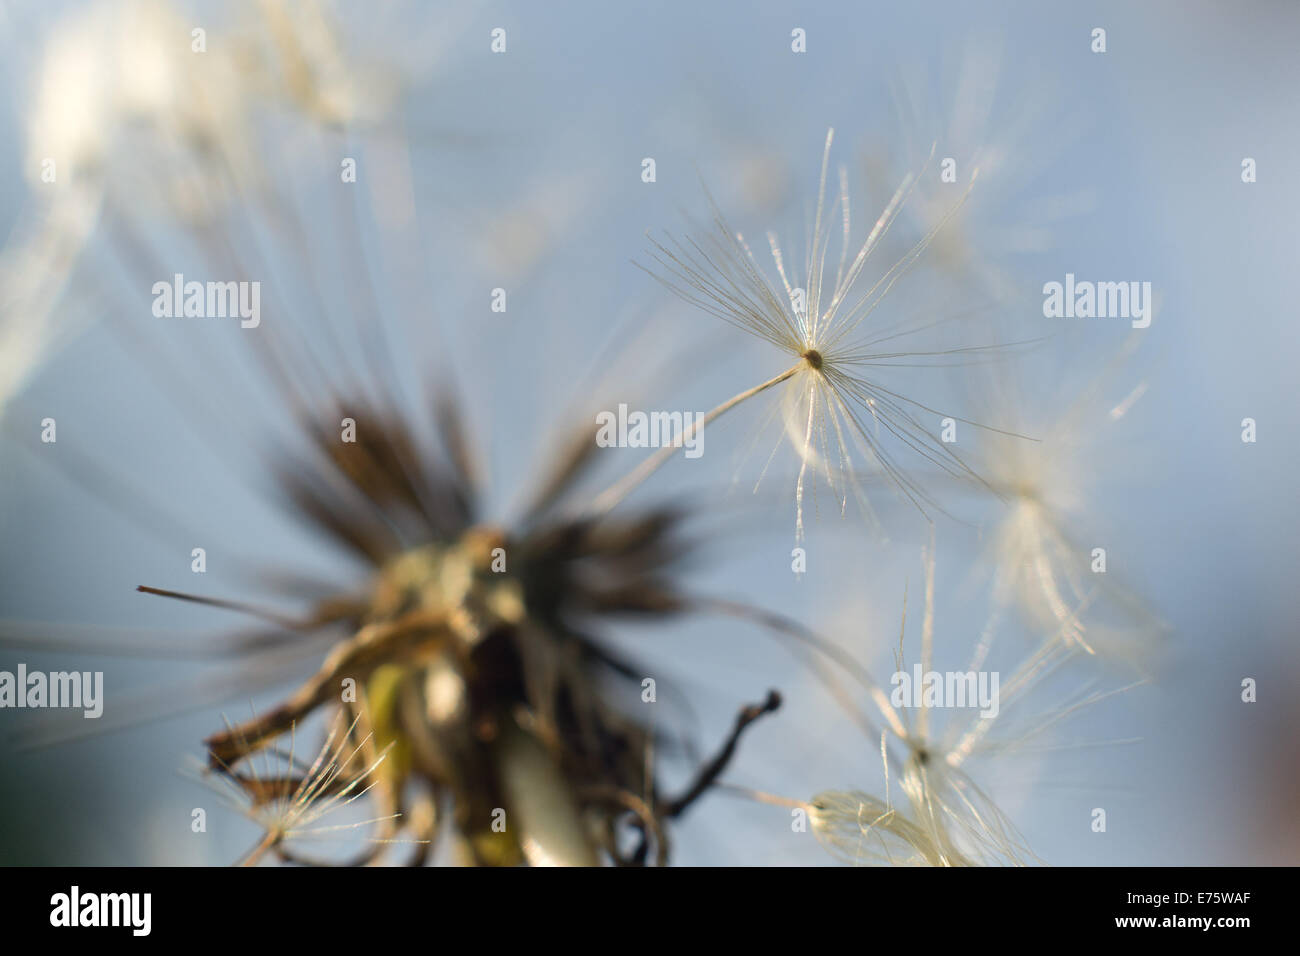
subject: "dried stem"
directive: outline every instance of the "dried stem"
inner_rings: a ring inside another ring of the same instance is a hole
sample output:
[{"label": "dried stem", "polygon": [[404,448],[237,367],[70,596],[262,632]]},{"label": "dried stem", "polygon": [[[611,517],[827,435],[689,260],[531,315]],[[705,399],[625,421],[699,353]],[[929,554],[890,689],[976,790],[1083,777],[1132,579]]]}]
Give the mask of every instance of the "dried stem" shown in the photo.
[{"label": "dried stem", "polygon": [[711,423],[726,412],[752,397],[789,379],[807,365],[802,359],[798,364],[769,380],[734,396],[721,404],[684,429],[680,442],[662,447],[625,476],[597,496],[590,506],[589,513],[596,517],[607,513],[669,460],[682,444],[688,441],[704,426]]}]

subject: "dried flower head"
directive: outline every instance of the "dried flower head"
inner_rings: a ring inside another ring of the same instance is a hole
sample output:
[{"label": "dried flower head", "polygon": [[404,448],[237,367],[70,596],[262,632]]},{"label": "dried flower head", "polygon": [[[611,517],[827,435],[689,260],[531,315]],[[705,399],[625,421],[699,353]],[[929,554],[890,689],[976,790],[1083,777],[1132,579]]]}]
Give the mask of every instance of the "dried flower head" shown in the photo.
[{"label": "dried flower head", "polygon": [[[779,697],[745,711],[720,759],[702,769],[696,784],[680,799],[663,798],[648,765],[655,733],[614,706],[605,687],[610,680],[634,686],[639,670],[588,637],[588,629],[616,614],[665,619],[685,609],[668,575],[684,551],[674,540],[681,516],[665,510],[595,519],[558,517],[554,506],[590,458],[594,442],[577,443],[575,459],[561,463],[526,520],[513,532],[474,521],[473,471],[457,417],[448,405],[440,415],[448,445],[438,461],[424,460],[398,419],[355,411],[359,440],[343,444],[316,428],[318,468],[287,470],[284,479],[294,504],[307,518],[375,568],[368,594],[324,598],[300,628],[306,633],[341,624],[355,633],[332,648],[318,672],[278,707],[208,739],[211,765],[231,773],[313,713],[349,708],[347,687],[357,687],[376,744],[394,753],[376,774],[383,821],[408,813],[427,827],[411,834],[422,848],[434,839],[438,806],[452,805],[452,828],[462,859],[477,864],[592,864],[604,857],[620,863],[662,862],[668,854],[664,826],[707,790],[750,722],[779,705]],[[629,853],[624,844],[629,825],[639,841]]]}]

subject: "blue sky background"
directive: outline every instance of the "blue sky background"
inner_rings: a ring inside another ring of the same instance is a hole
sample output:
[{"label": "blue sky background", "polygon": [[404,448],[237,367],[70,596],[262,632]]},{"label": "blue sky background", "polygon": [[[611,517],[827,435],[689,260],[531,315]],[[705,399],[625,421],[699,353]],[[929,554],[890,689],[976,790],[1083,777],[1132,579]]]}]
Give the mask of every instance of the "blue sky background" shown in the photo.
[{"label": "blue sky background", "polygon": [[[998,301],[968,333],[1050,338],[991,374],[1021,381],[1029,411],[1049,415],[1106,369],[1131,334],[1123,320],[1044,320],[1041,285],[1065,277],[1151,281],[1159,307],[1133,358],[1112,373],[1111,404],[1145,381],[1144,397],[1077,464],[1091,479],[1087,534],[1107,548],[1112,569],[1168,624],[1145,685],[1087,711],[1066,727],[1062,743],[1132,740],[994,765],[978,777],[1046,862],[1089,865],[1296,862],[1299,758],[1295,741],[1297,539],[1294,261],[1297,221],[1296,8],[1286,4],[828,4],[759,3],[406,6],[375,19],[344,13],[353,44],[412,74],[395,124],[323,137],[284,117],[263,117],[254,148],[276,190],[304,211],[315,274],[302,275],[253,202],[237,207],[241,248],[295,308],[263,317],[311,336],[318,321],[355,335],[349,297],[368,265],[378,270],[383,321],[406,363],[394,384],[410,395],[432,377],[457,382],[489,468],[489,516],[507,516],[558,425],[616,401],[700,411],[784,368],[779,356],[671,297],[632,263],[645,260],[645,234],[708,215],[701,179],[735,226],[755,237],[775,227],[797,248],[828,125],[836,128],[835,162],[849,166],[858,225],[874,218],[896,180],[938,140],[938,155],[1000,145],[1008,162],[983,171],[960,224],[964,241],[998,282]],[[231,596],[258,594],[252,559],[279,569],[339,571],[340,565],[261,493],[292,433],[234,324],[162,325],[149,314],[151,279],[113,265],[111,236],[99,233],[58,311],[95,322],[45,366],[7,416],[0,461],[0,618],[194,640],[230,625],[228,614],[138,596],[137,583]],[[753,497],[748,493],[774,441],[743,454],[763,411],[756,403],[707,429],[703,460],[672,463],[631,502],[670,498],[700,506],[703,550],[686,579],[692,589],[745,598],[803,619],[887,671],[905,590],[911,595],[907,639],[915,647],[925,527],[905,506],[883,506],[888,542],[825,506],[809,533],[810,574],[797,582],[788,568],[794,521],[787,452]],[[27,753],[1,742],[4,851],[14,861],[224,863],[251,844],[255,833],[177,770],[227,714],[245,716],[248,693],[127,732]],[[798,800],[825,789],[881,790],[877,741],[865,740],[783,648],[743,624],[709,619],[610,635],[691,700],[702,748],[722,738],[738,707],[779,686],[788,706],[746,738],[729,781]],[[809,834],[791,833],[787,811],[719,792],[672,830],[677,863],[831,863]],[[990,612],[978,571],[996,505],[967,494],[936,529],[938,642],[959,668]],[[0,215],[14,228],[32,208],[23,131],[40,37],[66,5],[8,5],[4,29],[7,97],[0,101]],[[91,497],[41,461],[32,418],[57,417],[60,443],[128,478],[156,517],[153,528]],[[78,667],[106,670],[110,711],[127,689],[180,696],[199,672],[189,665],[77,656]],[[934,261],[890,292],[897,308],[956,310],[990,302],[989,289],[955,281]],[[956,84],[964,62],[998,65],[986,122],[970,133]],[[339,155],[359,156],[362,261],[348,241],[337,173]],[[203,253],[158,222],[145,232],[176,272],[213,272]],[[984,378],[961,369],[925,375],[921,391],[939,401],[978,400]],[[4,649],[0,666],[65,667],[70,658]],[[104,319],[110,309],[153,345],[134,357]],[[1002,648],[1012,655],[1034,637],[1012,620]],[[188,551],[206,545],[210,572],[196,585]],[[638,460],[628,451],[601,463],[610,480]],[[210,807],[208,835],[188,832],[192,807]],[[1240,680],[1259,678],[1259,704],[1240,703]],[[227,12],[191,5],[193,21],[219,24]],[[409,166],[387,165],[403,137],[413,145]],[[508,53],[489,54],[489,30],[507,30]],[[328,304],[323,316],[303,306],[310,283]],[[488,310],[493,287],[509,290],[505,315]],[[1091,808],[1107,808],[1108,832],[1090,832]],[[1258,183],[1241,183],[1242,157],[1257,159]],[[1240,442],[1242,418],[1257,419],[1259,442]],[[808,53],[790,53],[792,28],[807,30]],[[1107,53],[1089,51],[1092,28],[1107,29]],[[644,156],[656,158],[657,182],[639,180]],[[920,105],[900,116],[899,89]],[[1129,678],[1100,671],[1107,687]]]}]

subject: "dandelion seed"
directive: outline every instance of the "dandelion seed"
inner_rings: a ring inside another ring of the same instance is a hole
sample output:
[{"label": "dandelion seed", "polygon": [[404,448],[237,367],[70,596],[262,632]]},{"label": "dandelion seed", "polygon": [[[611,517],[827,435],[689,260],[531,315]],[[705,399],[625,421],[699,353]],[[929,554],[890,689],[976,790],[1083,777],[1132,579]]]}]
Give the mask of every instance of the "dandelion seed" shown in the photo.
[{"label": "dandelion seed", "polygon": [[861,791],[825,791],[814,796],[811,801],[794,800],[731,784],[722,784],[724,790],[736,793],[760,803],[788,807],[804,811],[816,839],[830,853],[844,862],[857,866],[970,866],[974,863],[933,840],[931,833],[908,817],[906,810],[895,807],[890,798],[889,756],[886,747],[886,735],[881,736],[881,755],[885,776],[885,800]]},{"label": "dandelion seed", "polygon": [[[1021,865],[1038,861],[1013,823],[974,777],[1001,780],[1011,757],[1054,748],[1045,741],[1081,711],[1142,683],[1102,690],[1080,672],[1091,659],[1079,646],[1050,633],[1001,678],[992,715],[972,707],[967,717],[949,701],[940,711],[922,695],[919,704],[881,693],[880,686],[860,664],[847,669],[864,688],[880,718],[865,718],[849,707],[868,732],[879,734],[885,789],[884,801],[860,791],[823,793],[812,801],[814,829],[828,850],[840,858],[855,863],[918,863],[932,865]],[[925,559],[925,589],[918,668],[922,674],[932,674],[935,657],[934,572],[932,546]],[[971,650],[965,674],[988,668],[996,627],[991,620]],[[894,663],[897,674],[907,674],[903,642],[907,620],[906,601]],[[895,806],[889,791],[894,778],[906,799],[902,807]],[[1062,682],[1075,681],[1074,693],[1061,694]],[[1033,707],[1034,697],[1046,702],[1042,711]],[[980,765],[975,776],[968,769],[974,762]],[[1077,618],[1087,605],[1074,609]],[[1130,741],[1102,741],[1107,745]]]},{"label": "dandelion seed", "polygon": [[[1139,342],[1132,336],[1098,376],[1091,380],[1056,417],[1031,422],[1040,442],[1011,441],[1000,435],[985,436],[975,453],[976,466],[1005,502],[980,565],[991,568],[995,600],[1004,607],[1017,607],[1034,627],[1051,632],[1089,654],[1099,652],[1143,668],[1154,638],[1165,629],[1141,599],[1116,582],[1115,574],[1095,574],[1092,565],[1096,531],[1087,524],[1094,483],[1108,457],[1105,447],[1115,424],[1123,419],[1147,390],[1146,381],[1140,381],[1117,402],[1107,401],[1105,394]],[[1013,379],[1002,376],[985,387],[990,412],[1011,421],[1027,421],[1044,403],[1028,401]],[[1074,609],[1085,602],[1093,606],[1092,620],[1086,624]],[[1111,615],[1111,621],[1102,621],[1102,610]]]},{"label": "dandelion seed", "polygon": [[[939,267],[1000,303],[1013,301],[1024,286],[1009,265],[1015,258],[1049,249],[1056,229],[1092,208],[1094,198],[1076,186],[1062,190],[1058,178],[1043,175],[1076,137],[1081,126],[1061,95],[1046,85],[1017,84],[1007,76],[1010,64],[1001,38],[993,34],[966,36],[956,48],[944,51],[934,69],[906,70],[890,85],[902,136],[891,137],[869,155],[870,181],[889,182],[895,158],[924,156],[933,141],[939,156],[954,163],[954,176],[976,167],[980,172],[980,192],[937,237],[932,254]],[[907,207],[912,226],[924,233],[949,214],[953,184],[946,180],[929,189],[921,189]]]},{"label": "dandelion seed", "polygon": [[57,157],[59,182],[77,186],[86,201],[98,203],[109,190],[124,200],[155,201],[161,197],[171,210],[190,218],[209,208],[215,196],[228,196],[230,184],[250,183],[259,163],[250,148],[254,138],[246,133],[254,100],[246,72],[218,48],[197,58],[189,49],[190,26],[167,0],[130,0],[124,3],[102,3],[58,23],[52,31],[37,72],[36,91],[27,131],[29,170],[41,171],[44,157]]},{"label": "dandelion seed", "polygon": [[373,734],[368,733],[358,741],[354,735],[362,718],[359,713],[345,729],[340,714],[311,764],[303,770],[296,756],[297,723],[291,724],[289,749],[286,757],[263,750],[263,766],[257,769],[256,762],[247,770],[222,764],[208,776],[235,806],[264,830],[264,836],[241,861],[241,865],[254,865],[269,853],[296,862],[311,862],[290,847],[290,843],[349,833],[393,822],[400,813],[336,824],[323,822],[325,818],[344,810],[367,795],[392,745],[373,755]]},{"label": "dandelion seed", "polygon": [[[936,410],[885,385],[882,369],[946,365],[1002,346],[928,350],[892,344],[927,327],[873,327],[867,323],[900,278],[910,270],[946,223],[946,218],[874,281],[863,278],[869,258],[896,219],[913,188],[916,177],[906,177],[860,245],[853,246],[847,174],[841,171],[839,197],[827,203],[827,179],[833,129],[826,138],[810,245],[801,277],[788,262],[774,234],[767,236],[779,286],[759,266],[745,238],[731,228],[715,206],[713,229],[700,239],[653,241],[656,270],[645,270],[682,299],[772,345],[795,363],[774,378],[738,395],[705,416],[705,424],[757,394],[780,385],[782,421],[800,462],[795,494],[796,541],[804,536],[805,489],[816,474],[824,479],[844,512],[851,494],[869,517],[873,514],[854,476],[855,469],[881,470],[891,484],[922,512],[939,505],[909,474],[903,458],[911,457],[934,463],[952,475],[979,480],[964,463],[921,419],[921,415],[941,417]],[[614,503],[667,457],[656,455],[600,502]],[[840,232],[838,261],[827,267],[836,222]]]},{"label": "dandelion seed", "polygon": [[[399,77],[347,59],[336,28],[317,4],[257,3],[250,29],[270,42],[258,45],[215,43],[201,57],[189,51],[190,23],[170,0],[117,0],[95,4],[55,22],[34,66],[32,107],[26,117],[26,167],[32,179],[32,205],[7,242],[0,268],[0,411],[52,354],[92,320],[74,316],[85,303],[55,311],[104,218],[112,229],[148,214],[159,221],[209,224],[239,196],[257,193],[264,184],[265,157],[257,151],[256,113],[268,100],[286,103],[300,127],[376,121],[390,108]],[[96,294],[91,316],[102,313],[102,294]]]},{"label": "dandelion seed", "polygon": [[843,861],[856,865],[917,866],[970,866],[971,861],[935,842],[927,831],[891,805],[861,791],[828,791],[816,795],[810,803],[810,824],[819,842],[831,853]]},{"label": "dandelion seed", "polygon": [[884,774],[886,798],[884,802],[861,791],[826,791],[813,798],[810,817],[814,833],[828,852],[856,865],[891,865],[967,866],[972,863],[943,844],[934,840],[931,833],[894,807],[890,798],[889,759],[886,734],[881,734],[881,760]]}]

